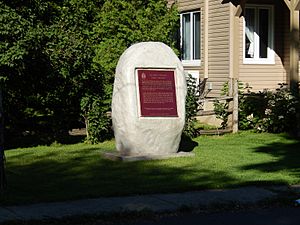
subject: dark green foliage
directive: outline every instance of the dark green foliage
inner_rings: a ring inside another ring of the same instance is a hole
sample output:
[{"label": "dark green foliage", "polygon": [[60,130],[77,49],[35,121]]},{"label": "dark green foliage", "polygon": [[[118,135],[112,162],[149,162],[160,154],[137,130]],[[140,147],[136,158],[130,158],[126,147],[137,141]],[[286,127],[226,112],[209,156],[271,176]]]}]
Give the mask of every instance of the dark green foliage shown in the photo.
[{"label": "dark green foliage", "polygon": [[110,100],[106,100],[106,101],[99,96],[95,96],[89,95],[91,96],[84,97],[81,99],[81,103],[82,115],[84,117],[86,125],[87,131],[87,141],[91,143],[95,143],[103,141],[112,137],[111,120],[110,115],[108,115],[108,111],[110,110]]},{"label": "dark green foliage", "polygon": [[[300,111],[299,96],[297,97],[293,96],[289,90],[282,85],[275,91],[267,91],[256,93],[252,92],[245,94],[242,92],[243,87],[242,83],[239,83],[239,129],[243,130],[254,129],[259,132],[269,132],[273,133],[288,132],[294,135],[299,135],[300,129],[299,125],[300,123]],[[229,115],[228,110],[228,102],[214,101],[214,109],[218,118],[223,119],[222,127],[226,127]],[[228,95],[228,83],[225,83],[222,90],[222,95]]]},{"label": "dark green foliage", "polygon": [[[95,54],[92,66],[95,71],[100,74],[103,86],[103,92],[105,97],[101,99],[93,98],[98,100],[92,103],[90,100],[89,106],[92,112],[85,114],[90,116],[89,126],[90,136],[90,141],[95,142],[103,140],[107,135],[111,134],[110,125],[111,121],[107,117],[106,113],[109,109],[111,101],[112,87],[115,69],[119,58],[124,51],[133,44],[142,41],[161,41],[173,47],[174,45],[171,36],[174,31],[177,27],[178,21],[178,12],[173,7],[170,11],[166,5],[166,1],[162,0],[153,0],[145,1],[133,0],[129,1],[115,0],[104,1],[100,12],[96,16],[97,22],[94,24],[92,37],[95,39]],[[96,115],[99,115],[98,120]],[[97,134],[103,134],[101,136]],[[86,106],[86,104],[81,104]]]},{"label": "dark green foliage", "polygon": [[134,0],[108,0],[104,2],[100,12],[96,15],[97,22],[95,22],[93,29],[93,37],[95,40],[95,54],[92,65],[94,70],[101,74],[101,78],[103,86],[103,97],[100,99],[95,97],[95,102],[90,102],[91,111],[87,114],[89,118],[89,139],[93,142],[102,141],[104,137],[108,137],[111,133],[110,126],[111,122],[106,114],[110,107],[112,90],[112,85],[114,78],[114,74],[117,63],[122,53],[134,43],[145,41],[158,41],[163,42],[169,46],[174,47],[173,39],[171,37],[178,25],[178,14],[176,8],[168,9],[165,0],[150,0],[146,1]]},{"label": "dark green foliage", "polygon": [[196,79],[194,78],[189,74],[188,73],[186,78],[187,88],[186,104],[185,111],[186,109],[185,118],[185,125],[183,133],[187,136],[192,138],[197,136],[199,133],[196,124],[197,121],[195,117],[196,117],[198,109],[198,89],[196,83]]},{"label": "dark green foliage", "polygon": [[250,93],[246,94],[243,94],[239,96],[239,129],[243,130],[254,129],[257,125],[260,119],[264,117],[265,113],[265,110],[267,106],[267,100],[264,93]]},{"label": "dark green foliage", "polygon": [[100,12],[97,16],[97,21],[94,27],[94,36],[98,38],[98,43],[96,43],[95,50],[94,67],[102,69],[102,72],[110,76],[113,76],[117,62],[122,53],[130,46],[135,43],[145,41],[160,41],[174,48],[174,40],[171,38],[178,26],[178,11],[174,8],[168,9],[165,0],[149,0],[145,1],[137,0],[106,0],[103,5]]},{"label": "dark green foliage", "polygon": [[240,125],[241,129],[251,129],[253,128],[261,132],[271,132],[273,133],[288,132],[295,135],[299,132],[299,124],[300,120],[299,115],[300,111],[299,98],[292,95],[290,91],[285,88],[281,88],[274,92],[268,91],[261,93],[255,94],[253,93],[247,96],[241,96],[240,107]]},{"label": "dark green foliage", "polygon": [[146,41],[161,41],[173,47],[171,36],[178,24],[178,15],[175,8],[167,9],[165,0],[151,0],[145,1],[133,0],[129,1],[115,0],[66,0],[62,1],[54,0],[9,1],[5,0],[0,2],[0,79],[4,93],[4,107],[6,118],[6,130],[17,135],[40,134],[48,136],[59,137],[70,129],[88,125],[89,138],[92,143],[100,141],[111,136],[110,121],[106,114],[110,109],[110,102],[115,69],[117,61],[124,50],[135,42]]},{"label": "dark green foliage", "polygon": [[[231,114],[228,112],[229,102],[227,101],[223,101],[215,100],[213,104],[214,106],[214,110],[217,118],[221,119],[222,121],[221,126],[223,129],[227,127],[228,117]],[[229,94],[229,84],[227,81],[223,86],[221,91],[221,95],[224,96],[228,96]]]},{"label": "dark green foliage", "polygon": [[[1,5],[0,20],[2,29],[0,35],[2,41],[0,48],[0,75],[4,83],[4,108],[6,116],[6,126],[8,134],[23,135],[41,135],[56,138],[64,134],[73,127],[78,125],[80,114],[80,106],[79,102],[82,95],[91,81],[88,76],[92,75],[90,62],[93,55],[93,46],[88,40],[88,31],[92,26],[86,21],[89,15],[88,8],[93,6],[86,1],[36,1],[2,1]],[[84,14],[80,7],[87,7]]]},{"label": "dark green foliage", "polygon": [[228,107],[229,105],[228,101],[222,102],[218,100],[215,100],[214,103],[214,110],[217,118],[222,120],[221,125],[222,128],[225,129],[227,127],[228,117],[230,114],[228,111]]}]

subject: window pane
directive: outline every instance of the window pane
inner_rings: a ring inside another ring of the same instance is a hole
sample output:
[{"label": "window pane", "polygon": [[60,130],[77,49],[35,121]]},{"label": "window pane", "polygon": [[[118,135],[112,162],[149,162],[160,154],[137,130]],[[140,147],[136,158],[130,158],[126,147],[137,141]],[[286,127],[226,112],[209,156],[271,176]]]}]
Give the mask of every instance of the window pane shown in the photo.
[{"label": "window pane", "polygon": [[248,8],[245,12],[245,58],[254,58],[254,48],[255,50],[254,41],[254,35],[255,17],[255,9]]},{"label": "window pane", "polygon": [[196,60],[200,59],[200,12],[198,12],[193,14],[194,30],[194,38],[193,36],[194,44],[193,48],[194,46],[193,53],[194,51],[193,59],[197,59]]},{"label": "window pane", "polygon": [[259,52],[259,58],[266,58],[268,57],[267,53],[269,36],[269,31],[268,27],[269,23],[269,10],[267,9],[260,9],[259,12],[259,34],[258,34],[260,39]]},{"label": "window pane", "polygon": [[183,60],[190,60],[191,58],[191,27],[190,22],[191,24],[190,15],[191,14],[183,14],[182,19],[183,20],[182,23],[182,56]]}]

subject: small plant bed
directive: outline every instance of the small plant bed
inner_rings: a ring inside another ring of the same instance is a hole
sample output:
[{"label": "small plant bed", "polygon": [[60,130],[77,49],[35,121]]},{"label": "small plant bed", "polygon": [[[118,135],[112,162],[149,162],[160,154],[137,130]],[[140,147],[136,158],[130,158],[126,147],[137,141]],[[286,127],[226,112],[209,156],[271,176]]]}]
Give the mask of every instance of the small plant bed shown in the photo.
[{"label": "small plant bed", "polygon": [[122,196],[142,194],[179,192],[208,189],[232,188],[247,185],[292,184],[300,184],[300,171],[299,167],[300,151],[300,142],[283,134],[256,133],[248,131],[235,134],[228,134],[221,136],[201,136],[193,140],[197,145],[194,149],[195,157],[179,158],[164,160],[145,161],[126,163],[105,160],[101,155],[104,151],[114,151],[114,141],[105,142],[101,144],[91,145],[82,143],[69,145],[54,144],[50,146],[43,146],[15,149],[6,151],[6,172],[8,184],[7,190],[1,196],[1,205],[9,205],[59,201],[114,196]]}]

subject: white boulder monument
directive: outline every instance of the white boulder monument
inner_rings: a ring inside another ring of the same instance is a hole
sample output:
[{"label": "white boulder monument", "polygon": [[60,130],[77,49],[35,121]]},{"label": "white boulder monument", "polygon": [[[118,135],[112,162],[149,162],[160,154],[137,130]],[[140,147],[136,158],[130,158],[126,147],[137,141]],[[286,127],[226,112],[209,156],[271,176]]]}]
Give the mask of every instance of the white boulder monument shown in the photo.
[{"label": "white boulder monument", "polygon": [[120,157],[149,157],[173,155],[178,151],[185,120],[186,81],[182,64],[171,48],[164,44],[159,42],[142,42],[131,46],[123,53],[119,60],[116,70],[112,101],[112,119],[117,151]]}]

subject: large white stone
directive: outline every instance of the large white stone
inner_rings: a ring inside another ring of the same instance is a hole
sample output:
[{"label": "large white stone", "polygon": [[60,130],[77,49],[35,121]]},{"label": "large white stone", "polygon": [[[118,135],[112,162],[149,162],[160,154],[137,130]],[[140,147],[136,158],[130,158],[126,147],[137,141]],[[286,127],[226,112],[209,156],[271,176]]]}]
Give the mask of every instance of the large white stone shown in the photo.
[{"label": "large white stone", "polygon": [[[183,67],[181,62],[171,48],[164,44],[159,42],[142,42],[134,45],[127,49],[122,55],[119,60],[116,70],[113,93],[112,106],[112,120],[116,143],[116,149],[124,156],[166,155],[178,152],[181,136],[185,121],[185,110],[186,82],[184,74]],[[178,117],[144,117],[140,116],[140,105],[136,71],[138,68],[151,69],[174,69],[175,73],[175,80],[176,96]]]}]

